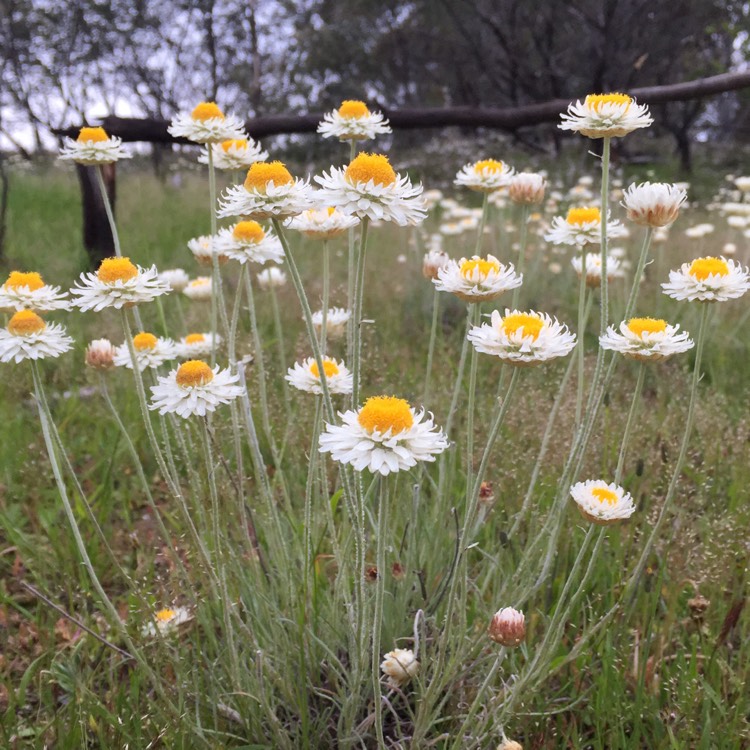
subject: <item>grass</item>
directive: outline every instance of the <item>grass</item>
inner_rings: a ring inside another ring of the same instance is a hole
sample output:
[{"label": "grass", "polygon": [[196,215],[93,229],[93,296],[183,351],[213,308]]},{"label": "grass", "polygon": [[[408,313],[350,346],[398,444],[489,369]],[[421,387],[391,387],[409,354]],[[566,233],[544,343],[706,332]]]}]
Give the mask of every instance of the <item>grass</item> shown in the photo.
[{"label": "grass", "polygon": [[[284,416],[275,331],[268,296],[256,293],[276,440],[284,444],[283,480],[262,434],[261,447],[275,491],[275,506],[263,503],[262,482],[245,451],[247,494],[271,573],[270,583],[243,537],[232,482],[216,468],[223,551],[206,540],[231,591],[228,599],[217,594],[148,446],[129,372],[115,371],[106,378],[189,575],[185,581],[160,536],[123,439],[83,363],[85,341],[103,336],[122,341],[116,314],[63,315],[76,350],[43,366],[45,385],[70,462],[128,582],[117,572],[70,480],[67,485],[95,568],[173,704],[164,703],[149,677],[29,592],[26,582],[114,644],[124,645],[102,616],[62,511],[39,427],[28,367],[4,364],[0,390],[0,570],[0,744],[9,747],[321,748],[336,746],[352,660],[347,617],[323,503],[331,504],[346,559],[354,553],[346,503],[335,491],[333,465],[328,465],[328,484],[313,483],[311,594],[305,596],[303,547],[305,486],[313,418],[312,399],[294,395],[292,417]],[[674,507],[633,599],[576,659],[558,668],[577,641],[615,602],[663,501],[684,426],[692,361],[687,356],[650,367],[640,414],[632,436],[622,482],[640,505],[630,523],[608,528],[584,590],[565,620],[544,680],[523,694],[504,730],[527,747],[590,749],[744,748],[750,744],[749,629],[746,611],[750,465],[746,398],[750,377],[750,348],[740,325],[746,300],[717,305],[712,317],[694,436]],[[568,387],[526,524],[510,536],[565,363],[524,372],[486,473],[495,498],[480,505],[480,523],[461,569],[463,611],[446,612],[439,593],[454,556],[456,525],[450,508],[463,505],[463,444],[448,454],[446,496],[437,497],[435,468],[402,474],[390,486],[391,521],[386,530],[382,648],[412,647],[415,614],[421,609],[422,670],[414,688],[392,697],[383,722],[396,747],[452,748],[459,725],[498,653],[484,636],[489,616],[531,581],[513,579],[526,547],[548,515],[574,428],[575,381]],[[412,231],[385,226],[371,231],[365,304],[364,395],[392,393],[420,403],[433,293],[420,274],[421,254]],[[12,176],[7,268],[39,269],[49,283],[69,286],[85,266],[75,177],[66,169]],[[204,183],[190,174],[179,189],[133,170],[120,176],[118,218],[124,253],[143,265],[194,267],[184,242],[208,229]],[[572,508],[566,514],[551,573],[526,605],[527,643],[509,654],[480,707],[475,723],[493,747],[499,742],[498,710],[512,675],[521,672],[544,635],[588,528]],[[581,478],[613,473],[637,369],[623,361],[609,390]],[[465,314],[464,305],[443,295],[430,408],[444,425],[456,370]],[[697,254],[683,243],[678,225],[650,268],[637,310],[697,330],[698,310],[665,298],[657,288],[669,268]],[[574,327],[577,289],[566,258],[551,257],[564,267],[558,275],[541,269],[522,290],[521,304],[549,312]],[[154,610],[174,602],[194,607],[195,619],[178,637],[147,641],[139,629],[151,616],[139,594]],[[182,457],[177,459],[192,511],[211,528],[211,489],[199,452]],[[295,292],[290,285],[279,291],[287,365],[309,353]],[[475,449],[483,450],[499,376],[498,363],[479,356]],[[295,250],[313,307],[320,306],[319,246],[297,240]],[[345,304],[346,242],[338,239],[333,248],[332,304]],[[445,625],[453,630],[444,689],[428,702]],[[374,747],[368,687],[360,685],[361,699],[353,723]],[[376,488],[367,507],[367,564],[376,564]],[[186,304],[189,329],[205,330],[208,307]],[[174,299],[165,300],[169,333],[183,335]],[[612,320],[619,320],[627,289],[614,287]],[[228,418],[215,422],[218,444],[231,444]],[[240,353],[253,351],[244,313]],[[157,310],[143,308],[147,324],[161,332]],[[702,251],[719,253],[723,239],[717,232]],[[496,247],[501,260],[514,259],[507,239]],[[589,377],[594,364],[595,335],[587,339]],[[257,409],[257,372],[250,368],[251,397]],[[185,435],[200,446],[201,432],[194,424]],[[627,249],[632,259],[640,236],[634,231]],[[225,272],[230,294],[236,280]]]}]

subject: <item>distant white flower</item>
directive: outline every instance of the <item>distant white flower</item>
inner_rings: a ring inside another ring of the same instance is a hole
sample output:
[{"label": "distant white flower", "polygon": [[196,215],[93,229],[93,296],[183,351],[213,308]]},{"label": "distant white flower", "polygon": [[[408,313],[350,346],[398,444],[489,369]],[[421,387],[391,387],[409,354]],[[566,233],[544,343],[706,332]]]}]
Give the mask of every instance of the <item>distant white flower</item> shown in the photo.
[{"label": "distant white flower", "polygon": [[[585,265],[586,285],[595,288],[601,286],[602,270],[602,259],[600,254],[596,253],[587,253],[585,256]],[[608,281],[624,277],[624,273],[621,261],[613,255],[608,255],[607,260],[607,277]],[[576,256],[571,259],[571,263],[579,278],[583,272],[583,263],[580,256]]]},{"label": "distant white flower", "polygon": [[[148,368],[157,368],[167,361],[175,358],[176,354],[174,342],[169,339],[161,338],[147,332],[141,332],[133,337],[133,346],[139,371],[143,371]],[[133,370],[133,363],[128,345],[125,343],[115,348],[114,365]]]},{"label": "distant white flower", "polygon": [[239,138],[206,145],[197,160],[203,164],[208,164],[208,148],[212,149],[214,168],[222,170],[239,170],[249,168],[254,162],[267,160],[269,155],[257,142],[248,138]]},{"label": "distant white flower", "polygon": [[101,339],[92,340],[87,346],[85,354],[85,362],[87,366],[100,371],[106,371],[111,369],[115,366],[114,359],[116,349],[112,343],[107,339]]},{"label": "distant white flower", "polygon": [[65,137],[64,146],[59,153],[59,158],[63,160],[71,160],[83,165],[93,166],[112,163],[122,159],[131,158],[131,154],[122,148],[122,142],[120,138],[108,136],[105,130],[100,127],[82,127],[76,140]]},{"label": "distant white flower", "polygon": [[[319,368],[315,359],[311,357],[300,363],[295,363],[293,367],[288,369],[285,379],[293,386],[299,390],[319,395],[323,393]],[[323,358],[323,367],[329,392],[340,394],[351,393],[353,388],[353,377],[344,364],[333,359]]]},{"label": "distant white flower", "polygon": [[744,193],[750,192],[750,177],[746,176],[741,176],[734,179],[734,182],[738,190]]},{"label": "distant white flower", "polygon": [[42,318],[31,310],[22,310],[17,312],[12,316],[5,329],[0,329],[0,361],[5,363],[13,361],[19,363],[24,360],[36,360],[48,358],[54,358],[71,349],[74,340],[66,335],[66,329],[58,324],[46,324]]},{"label": "distant white flower", "polygon": [[450,260],[448,254],[438,249],[431,249],[423,256],[422,272],[424,277],[432,280],[438,278],[438,271],[446,265]]},{"label": "distant white flower", "polygon": [[259,287],[264,290],[283,287],[287,282],[287,275],[277,266],[272,266],[265,269],[256,275],[256,277]]},{"label": "distant white flower", "polygon": [[218,262],[224,264],[227,260],[226,255],[222,253],[215,236],[208,235],[204,235],[188,240],[187,245],[196,261],[200,264],[209,267],[213,265],[213,256],[215,253]]},{"label": "distant white flower", "polygon": [[580,511],[587,520],[599,525],[609,525],[628,518],[634,513],[636,509],[630,494],[625,492],[623,488],[613,483],[609,484],[602,480],[588,480],[572,485],[570,492]]},{"label": "distant white flower", "polygon": [[398,648],[384,655],[384,659],[381,665],[381,669],[386,676],[388,686],[394,689],[397,689],[402,687],[419,673],[420,664],[414,653],[411,649],[402,649]]},{"label": "distant white flower", "polygon": [[515,203],[525,205],[536,205],[543,203],[546,187],[546,179],[542,174],[536,173],[519,173],[512,176],[509,183],[508,196]]},{"label": "distant white flower", "polygon": [[69,310],[71,305],[66,293],[61,293],[59,287],[47,285],[39,273],[12,271],[4,284],[0,288],[0,310],[14,310],[29,309],[41,312],[64,309]]},{"label": "distant white flower", "polygon": [[240,221],[231,227],[220,229],[215,241],[216,250],[223,256],[241,263],[252,262],[262,265],[268,262],[275,263],[282,263],[284,259],[283,248],[278,238],[272,231],[265,231],[257,221]]},{"label": "distant white flower", "polygon": [[378,135],[387,134],[391,132],[388,122],[380,112],[371,112],[364,102],[356,100],[347,100],[342,102],[339,108],[325,114],[318,126],[317,132],[326,138],[335,137],[342,141],[351,140],[364,140],[374,138]]},{"label": "distant white flower", "polygon": [[311,239],[322,240],[330,239],[341,234],[350,228],[359,224],[358,217],[346,214],[334,207],[319,209],[310,209],[287,221],[287,226],[300,232]]},{"label": "distant white flower", "polygon": [[203,301],[210,300],[212,295],[212,277],[197,277],[191,280],[183,290],[183,294],[192,300],[197,301]]},{"label": "distant white flower", "polygon": [[[544,239],[555,244],[575,245],[579,247],[589,244],[600,244],[601,238],[601,211],[593,206],[584,208],[570,208],[565,218],[559,217],[553,217],[551,230],[546,233]],[[622,224],[616,220],[609,220],[607,224],[607,235],[609,239],[620,237],[624,234]]]},{"label": "distant white flower", "polygon": [[145,624],[142,629],[142,635],[147,636],[155,636],[158,631],[163,635],[175,632],[181,625],[193,619],[192,611],[185,607],[175,607],[173,608],[167,608],[157,611],[154,616],[154,621]]},{"label": "distant white flower", "polygon": [[685,236],[691,239],[701,239],[706,236],[713,233],[715,229],[714,225],[707,223],[701,223],[688,228],[684,231]]},{"label": "distant white flower", "polygon": [[214,102],[200,102],[191,113],[180,113],[174,117],[168,129],[168,133],[176,138],[182,137],[197,143],[210,144],[224,141],[241,139],[245,138],[244,125],[238,118],[231,115],[227,117]]},{"label": "distant white flower", "polygon": [[574,131],[593,139],[607,137],[621,137],[637,129],[649,126],[654,122],[646,105],[639,105],[628,95],[617,93],[587,95],[584,101],[577,101],[568,106],[567,114],[562,114],[562,122],[557,126],[561,129]]},{"label": "distant white flower", "polygon": [[514,172],[513,168],[503,162],[492,159],[487,159],[467,164],[458,172],[454,181],[454,185],[466,187],[474,191],[487,192],[493,192],[508,185]]},{"label": "distant white flower", "polygon": [[609,326],[605,334],[599,340],[602,348],[619,352],[625,356],[634,359],[644,361],[656,361],[691,349],[694,345],[687,332],[679,332],[679,325],[668,325],[665,320],[649,318],[633,318],[619,325],[620,333],[616,332],[613,326]]},{"label": "distant white flower", "polygon": [[[329,340],[334,340],[342,337],[345,333],[347,324],[351,316],[351,312],[346,309],[338,307],[327,309],[326,322],[326,338]],[[318,335],[321,334],[323,323],[323,310],[312,313],[312,323]]]},{"label": "distant white flower", "polygon": [[520,286],[524,276],[516,274],[512,264],[503,265],[493,255],[488,255],[485,259],[475,255],[470,259],[462,258],[458,261],[451,260],[437,271],[437,278],[432,281],[438,290],[452,293],[467,302],[479,302],[494,299],[504,292]]},{"label": "distant white flower", "polygon": [[182,359],[198,359],[210,355],[214,348],[214,340],[218,346],[222,340],[220,334],[213,335],[209,332],[202,333],[201,332],[191,333],[180,339],[175,345],[176,356]]},{"label": "distant white flower", "polygon": [[740,297],[750,289],[750,275],[747,268],[743,269],[741,265],[730,259],[710,257],[697,258],[691,263],[683,263],[678,271],[670,271],[668,283],[661,284],[665,294],[677,300],[694,300],[711,302],[728,300]]},{"label": "distant white flower", "polygon": [[176,269],[169,269],[159,272],[158,277],[160,280],[169,286],[170,290],[177,292],[182,292],[188,284],[190,280],[188,274],[182,269],[178,268]]}]

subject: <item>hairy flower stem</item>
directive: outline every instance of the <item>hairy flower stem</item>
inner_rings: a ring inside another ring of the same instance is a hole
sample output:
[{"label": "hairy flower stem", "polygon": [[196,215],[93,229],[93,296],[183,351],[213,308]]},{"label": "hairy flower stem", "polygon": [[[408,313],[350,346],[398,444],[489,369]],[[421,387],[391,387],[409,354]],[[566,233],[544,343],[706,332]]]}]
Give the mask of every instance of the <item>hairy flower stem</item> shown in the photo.
[{"label": "hairy flower stem", "polygon": [[[607,232],[609,197],[609,178],[611,137],[603,137],[601,193],[601,231],[600,239],[601,247],[601,300],[600,335],[605,335],[608,324],[609,308],[607,265],[608,249],[608,239]],[[582,272],[585,276],[585,254],[583,260]]]},{"label": "hairy flower stem", "polygon": [[315,411],[310,449],[308,461],[308,468],[305,492],[304,525],[304,580],[305,600],[309,601],[310,591],[310,577],[313,566],[312,553],[312,532],[315,479],[318,468],[318,445],[321,427],[321,398],[316,396],[315,401]]},{"label": "hairy flower stem", "polygon": [[211,322],[212,343],[211,360],[212,368],[215,364],[217,356],[218,312],[218,285],[221,281],[218,266],[218,261],[213,250],[213,244],[217,225],[215,207],[216,209],[216,184],[212,144],[208,144],[207,150],[208,156],[208,167],[209,189],[211,246],[212,266]]},{"label": "hairy flower stem", "polygon": [[628,300],[626,306],[624,317],[625,321],[629,320],[634,310],[638,295],[642,278],[646,264],[650,247],[652,241],[654,229],[648,226],[637,265],[633,278],[632,285]]},{"label": "hairy flower stem", "polygon": [[[277,294],[275,286],[271,284],[270,289],[271,304],[276,337],[278,358],[279,358],[279,372],[284,372],[286,369],[286,362],[285,343],[281,318]],[[289,385],[285,379],[281,378],[282,390],[287,417],[291,422],[291,399],[289,389]]]},{"label": "hairy flower stem", "polygon": [[[468,403],[467,408],[466,447],[466,495],[467,505],[471,502],[470,496],[472,485],[474,463],[474,425],[476,386],[478,363],[478,352],[473,345],[471,351]],[[471,307],[472,313],[472,327],[478,326],[480,322],[480,304],[476,304]]]},{"label": "hairy flower stem", "polygon": [[621,443],[615,475],[614,483],[619,485],[621,481],[624,464],[634,418],[637,412],[645,375],[646,362],[641,362],[639,365],[638,374],[633,393],[631,405],[628,415]]},{"label": "hairy flower stem", "polygon": [[360,244],[357,258],[356,279],[354,294],[354,308],[352,312],[354,320],[353,333],[353,350],[352,371],[353,379],[352,404],[355,409],[359,403],[361,371],[362,325],[362,315],[367,242],[369,225],[369,220],[366,216],[361,222],[360,229]]},{"label": "hairy flower stem", "polygon": [[581,259],[582,263],[579,287],[578,312],[578,323],[576,349],[576,358],[578,365],[575,421],[576,431],[580,427],[582,415],[584,386],[585,340],[586,300],[587,295],[586,274],[586,245],[581,245]]},{"label": "hairy flower stem", "polygon": [[373,685],[376,734],[379,748],[386,748],[383,731],[382,700],[380,672],[380,660],[384,591],[386,571],[385,557],[386,539],[388,532],[388,493],[387,478],[380,476],[379,481],[379,496],[377,530],[377,547],[376,558],[377,576],[372,631],[372,660],[371,665]]},{"label": "hairy flower stem", "polygon": [[[520,225],[519,230],[520,234],[519,239],[519,251],[516,271],[519,276],[522,276],[524,267],[528,235],[528,220],[530,208],[527,204],[522,205],[519,220]],[[511,305],[512,309],[518,309],[521,286],[514,288]]]},{"label": "hairy flower stem", "polygon": [[320,345],[321,351],[325,356],[326,350],[327,322],[329,299],[330,271],[330,253],[327,239],[323,239],[323,257],[322,282],[323,286],[322,291],[322,321],[320,337]]},{"label": "hairy flower stem", "polygon": [[[354,304],[356,257],[355,226],[348,228],[348,248],[347,291],[347,307],[351,314],[347,324],[347,354],[346,361],[349,362],[353,361],[353,340],[354,318],[353,314]],[[356,156],[356,140],[352,139],[350,142],[350,164]]]},{"label": "hairy flower stem", "polygon": [[489,192],[484,192],[483,195],[482,210],[478,230],[477,238],[475,248],[475,255],[481,256],[484,235],[484,231],[487,221],[489,210]]},{"label": "hairy flower stem", "polygon": [[423,392],[423,404],[428,403],[430,392],[430,383],[433,366],[434,352],[436,343],[439,318],[440,298],[440,292],[433,286],[433,293],[432,316],[425,377]]}]

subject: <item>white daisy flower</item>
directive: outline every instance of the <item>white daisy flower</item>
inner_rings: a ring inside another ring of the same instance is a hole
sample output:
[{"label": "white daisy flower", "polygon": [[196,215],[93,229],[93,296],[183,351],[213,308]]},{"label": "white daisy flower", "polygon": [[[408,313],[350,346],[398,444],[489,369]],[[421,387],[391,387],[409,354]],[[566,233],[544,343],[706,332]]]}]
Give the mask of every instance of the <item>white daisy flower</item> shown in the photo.
[{"label": "white daisy flower", "polygon": [[465,165],[456,175],[454,185],[463,186],[475,191],[486,192],[493,192],[508,185],[514,172],[513,168],[503,162],[492,159],[487,159]]},{"label": "white daisy flower", "polygon": [[[602,270],[602,262],[601,255],[597,253],[587,253],[585,256],[585,263],[586,285],[595,288],[601,286]],[[624,273],[621,262],[618,258],[610,254],[607,258],[607,277],[608,281],[624,277]],[[571,259],[571,263],[577,274],[580,280],[583,267],[583,262],[580,256],[576,256]]]},{"label": "white daisy flower", "polygon": [[353,214],[361,219],[367,217],[372,220],[392,221],[401,226],[418,224],[427,216],[422,197],[422,184],[413,187],[408,177],[397,175],[385,155],[359,153],[344,170],[332,167],[330,173],[315,177],[315,181],[321,185],[320,202],[340,209],[346,214]]},{"label": "white daisy flower", "polygon": [[206,301],[211,299],[212,293],[212,278],[201,276],[191,280],[183,290],[183,294],[193,301]]},{"label": "white daisy flower", "polygon": [[609,94],[591,94],[586,96],[584,102],[577,101],[568,106],[567,114],[561,114],[562,122],[557,126],[561,129],[574,131],[593,139],[607,137],[622,137],[636,129],[648,127],[654,122],[646,105],[639,105],[628,95],[617,93]]},{"label": "white daisy flower", "polygon": [[443,199],[443,194],[441,190],[437,189],[431,189],[423,192],[423,198],[425,207],[428,211],[438,206]]},{"label": "white daisy flower", "polygon": [[750,192],[750,177],[746,176],[741,176],[734,179],[734,183],[739,191],[743,193]]},{"label": "white daisy flower", "polygon": [[683,263],[678,271],[670,271],[668,283],[661,284],[665,294],[677,300],[723,301],[740,297],[750,289],[750,277],[747,267],[743,270],[742,266],[733,260],[720,257],[701,257],[689,263]]},{"label": "white daisy flower", "polygon": [[188,240],[187,245],[196,261],[203,266],[212,267],[213,263],[213,255],[216,254],[217,260],[220,264],[226,263],[228,259],[226,255],[221,252],[221,248],[216,241],[216,237],[209,235],[204,235]]},{"label": "white daisy flower", "polygon": [[243,394],[243,389],[237,384],[239,377],[230,373],[229,369],[220,370],[218,365],[213,368],[201,360],[189,360],[171,372],[165,377],[158,377],[158,384],[151,387],[152,397],[149,409],[158,410],[160,414],[175,413],[180,417],[187,418],[194,415],[203,416],[214,411],[221,404],[226,404]]},{"label": "white daisy flower", "polygon": [[675,221],[679,214],[680,209],[687,197],[686,191],[677,185],[666,183],[654,183],[646,182],[639,185],[634,184],[624,191],[621,204],[626,210],[628,219],[638,225],[656,228],[670,225]]},{"label": "white daisy flower", "polygon": [[714,225],[706,223],[702,223],[688,228],[684,231],[685,236],[691,239],[701,239],[713,233],[715,229]]},{"label": "white daisy flower", "polygon": [[12,271],[6,281],[0,288],[0,310],[14,310],[29,309],[41,312],[63,309],[69,311],[71,303],[67,298],[67,293],[61,293],[59,287],[47,285],[38,272],[26,272]]},{"label": "white daisy flower", "polygon": [[161,281],[168,285],[171,291],[182,292],[188,284],[190,280],[187,272],[182,269],[179,268],[175,269],[169,269],[159,272],[158,277]]},{"label": "white daisy flower", "polygon": [[386,676],[388,686],[394,689],[400,688],[406,684],[419,673],[420,664],[414,653],[411,649],[402,649],[398,648],[384,655],[384,659],[381,665],[381,669]]},{"label": "white daisy flower", "polygon": [[326,240],[337,236],[360,223],[356,216],[348,215],[333,207],[319,209],[311,209],[287,221],[286,226],[300,232],[311,239]]},{"label": "white daisy flower", "polygon": [[146,623],[141,630],[143,636],[156,636],[157,630],[163,635],[172,633],[177,630],[179,626],[192,620],[193,616],[192,612],[186,607],[176,607],[172,608],[167,608],[157,611],[154,615],[154,621]]},{"label": "white daisy flower", "polygon": [[573,485],[570,490],[571,494],[581,513],[587,520],[599,525],[609,525],[630,517],[636,509],[630,494],[625,492],[623,488],[614,483],[607,484],[604,480],[588,480]]},{"label": "white daisy flower", "polygon": [[73,339],[66,335],[65,328],[58,324],[46,324],[42,318],[31,310],[22,310],[17,312],[12,316],[5,329],[0,329],[0,362],[8,362],[13,361],[17,364],[26,359],[35,360],[51,357],[55,358],[72,348]]},{"label": "white daisy flower", "polygon": [[[299,390],[319,395],[323,393],[319,369],[316,360],[311,357],[300,363],[295,363],[293,367],[288,369],[285,379],[293,386]],[[351,393],[353,388],[353,377],[342,361],[338,362],[333,359],[323,358],[323,365],[329,392],[331,393],[346,394]]]},{"label": "white daisy flower", "polygon": [[312,206],[312,189],[307,180],[296,180],[280,161],[256,162],[251,165],[243,184],[231,187],[226,191],[220,200],[220,207],[217,215],[221,218],[239,216],[246,219],[260,220],[270,218],[281,219],[297,215]]},{"label": "white daisy flower", "polygon": [[431,249],[423,256],[422,270],[423,276],[427,279],[433,280],[438,278],[438,272],[441,268],[445,267],[450,260],[448,254],[441,250],[437,249]]},{"label": "white daisy flower", "polygon": [[87,366],[97,370],[104,371],[110,370],[115,366],[114,359],[116,349],[109,339],[102,339],[92,340],[87,346],[85,354],[85,362]]},{"label": "white daisy flower", "polygon": [[[565,218],[559,217],[553,217],[551,230],[545,234],[544,239],[554,244],[562,244],[580,246],[588,244],[600,244],[601,238],[601,212],[597,207],[570,208]],[[623,236],[623,226],[618,220],[609,220],[607,224],[607,235],[609,239]]]},{"label": "white daisy flower", "polygon": [[544,200],[545,192],[547,183],[544,175],[537,173],[519,173],[511,176],[508,187],[508,196],[514,203],[524,205],[534,205],[541,204]]},{"label": "white daisy flower", "polygon": [[195,332],[182,337],[175,345],[176,356],[181,359],[199,359],[202,357],[208,356],[214,351],[214,340],[217,346],[221,344],[222,339],[219,334],[214,335],[209,332]]},{"label": "white daisy flower", "polygon": [[448,442],[442,431],[435,427],[431,416],[427,419],[424,411],[415,412],[406,400],[387,396],[372,397],[357,411],[350,410],[340,415],[344,424],[340,426],[326,423],[324,433],[320,435],[319,448],[321,453],[330,452],[333,460],[350,465],[357,471],[367,470],[385,475],[414,467],[420,461],[431,462],[448,447]]},{"label": "white daisy flower", "polygon": [[[147,332],[141,332],[134,336],[132,341],[136,356],[136,361],[140,372],[148,368],[157,368],[165,362],[175,358],[176,354],[174,342],[170,339],[161,338]],[[116,366],[133,369],[133,364],[128,345],[125,343],[115,348],[114,362]]]},{"label": "white daisy flower", "polygon": [[284,259],[284,252],[280,241],[272,231],[265,231],[257,221],[240,221],[232,227],[220,229],[216,239],[217,250],[225,257],[242,263],[251,262],[263,265],[268,262],[275,263],[282,263]]},{"label": "white daisy flower", "polygon": [[341,141],[373,139],[378,135],[387,134],[391,132],[388,122],[380,112],[371,112],[364,102],[356,100],[345,100],[338,109],[324,114],[323,119],[318,126],[317,132],[325,138],[336,137]]},{"label": "white daisy flower", "polygon": [[146,269],[136,266],[126,257],[105,258],[96,273],[82,273],[79,282],[70,292],[79,298],[72,303],[84,311],[93,309],[98,312],[108,306],[118,309],[152,301],[156,297],[171,292],[169,286],[159,278],[156,266]]},{"label": "white daisy flower", "polygon": [[649,318],[633,318],[620,324],[620,334],[616,332],[613,326],[609,326],[605,334],[598,339],[602,348],[618,352],[630,358],[642,361],[657,361],[693,348],[694,344],[687,332],[679,332],[679,325],[668,325],[665,320]]},{"label": "white daisy flower", "polygon": [[277,266],[271,266],[257,274],[256,277],[259,287],[264,290],[283,287],[287,282],[287,275]]},{"label": "white daisy flower", "polygon": [[62,148],[59,153],[59,158],[63,160],[71,160],[83,165],[93,166],[112,163],[124,158],[131,158],[131,154],[122,148],[122,142],[120,138],[108,136],[105,130],[100,127],[82,127],[76,140],[66,137]]},{"label": "white daisy flower", "polygon": [[468,334],[468,339],[477,351],[498,357],[508,364],[523,366],[537,365],[555,358],[567,355],[576,345],[576,336],[569,331],[567,327],[548,315],[532,311],[526,312],[506,309],[503,317],[497,310],[492,312],[490,322],[472,328]]},{"label": "white daisy flower", "polygon": [[[351,317],[351,311],[340,307],[336,307],[327,309],[326,322],[326,340],[335,340],[340,338],[345,334],[347,324]],[[312,322],[316,332],[320,336],[323,324],[323,310],[312,313]]]},{"label": "white daisy flower", "polygon": [[457,236],[462,234],[468,229],[459,222],[447,222],[440,225],[438,229],[441,235],[448,236]]},{"label": "white daisy flower", "polygon": [[504,292],[522,285],[523,276],[515,273],[513,264],[503,265],[491,254],[485,259],[475,255],[470,259],[462,258],[458,261],[451,260],[437,271],[437,278],[432,281],[438,290],[452,293],[467,302],[479,302],[494,299]]},{"label": "white daisy flower", "polygon": [[256,141],[248,138],[238,138],[210,144],[205,146],[198,159],[199,163],[208,164],[208,149],[212,148],[213,164],[216,169],[225,170],[239,170],[249,168],[254,162],[267,160],[269,155]]},{"label": "white daisy flower", "polygon": [[214,102],[201,102],[193,109],[192,113],[180,113],[174,117],[168,129],[168,133],[176,138],[184,138],[197,143],[210,144],[230,140],[237,140],[245,138],[244,125],[236,116],[225,116],[219,107]]}]

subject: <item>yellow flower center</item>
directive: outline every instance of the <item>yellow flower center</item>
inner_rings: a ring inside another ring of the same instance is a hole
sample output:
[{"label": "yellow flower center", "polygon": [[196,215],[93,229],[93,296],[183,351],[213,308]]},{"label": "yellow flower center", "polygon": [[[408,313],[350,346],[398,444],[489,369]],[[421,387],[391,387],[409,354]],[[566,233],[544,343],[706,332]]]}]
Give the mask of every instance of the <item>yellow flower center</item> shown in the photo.
[{"label": "yellow flower center", "polygon": [[237,150],[246,150],[248,146],[248,141],[245,139],[229,139],[231,140],[226,140],[221,143],[221,148],[225,153],[234,148]]},{"label": "yellow flower center", "polygon": [[133,337],[133,344],[135,349],[139,351],[154,350],[158,342],[157,337],[150,333],[142,332]]},{"label": "yellow flower center", "polygon": [[409,404],[406,400],[395,397],[381,396],[369,398],[359,412],[358,419],[359,424],[370,433],[376,430],[382,434],[391,428],[393,436],[411,428],[413,424],[413,416]]},{"label": "yellow flower center", "polygon": [[21,310],[13,315],[9,322],[7,327],[9,332],[14,335],[19,336],[29,335],[39,333],[45,329],[46,325],[42,318],[34,312],[30,310]]},{"label": "yellow flower center", "polygon": [[186,336],[184,340],[186,344],[192,344],[201,343],[205,341],[205,335],[201,333],[191,333]]},{"label": "yellow flower center", "polygon": [[631,332],[640,337],[642,337],[644,333],[650,333],[665,332],[667,324],[665,320],[649,318],[633,318],[628,321],[627,326]]},{"label": "yellow flower center", "polygon": [[155,616],[159,622],[168,622],[174,618],[177,614],[175,610],[166,608],[157,612]]},{"label": "yellow flower center", "polygon": [[17,289],[21,287],[27,287],[31,291],[35,291],[45,286],[45,284],[40,274],[36,272],[26,272],[12,271],[4,285],[6,289]]},{"label": "yellow flower center", "polygon": [[383,186],[393,184],[396,180],[396,174],[385,155],[369,154],[363,152],[354,158],[345,170],[345,177],[350,184],[367,183],[371,181],[376,185]]},{"label": "yellow flower center", "polygon": [[503,163],[500,161],[489,159],[487,160],[482,160],[475,163],[474,171],[480,175],[483,171],[487,171],[493,174],[502,171],[503,167]]},{"label": "yellow flower center", "polygon": [[257,243],[263,240],[265,236],[265,232],[259,223],[255,221],[241,221],[236,224],[232,230],[233,238],[239,241]]},{"label": "yellow flower center", "polygon": [[544,321],[536,316],[524,313],[516,313],[507,316],[502,319],[502,328],[508,337],[520,329],[523,329],[523,336],[531,336],[535,341],[544,325]]},{"label": "yellow flower center", "polygon": [[176,381],[178,385],[184,388],[203,385],[207,384],[213,380],[214,374],[210,366],[205,362],[198,360],[189,360],[182,364],[179,368],[176,374]]},{"label": "yellow flower center", "polygon": [[135,278],[138,274],[137,267],[126,257],[115,257],[104,259],[101,263],[96,275],[100,281],[108,284],[112,284],[118,281],[127,281]]},{"label": "yellow flower center", "polygon": [[359,119],[365,117],[370,114],[368,107],[364,102],[357,100],[344,100],[338,110],[339,115],[346,118],[350,118]]},{"label": "yellow flower center", "polygon": [[189,282],[188,287],[199,287],[206,286],[210,285],[211,281],[211,277],[199,277]]},{"label": "yellow flower center", "polygon": [[598,487],[591,490],[593,496],[601,503],[606,503],[613,506],[617,501],[617,496],[615,492],[607,488]]},{"label": "yellow flower center", "polygon": [[570,208],[566,217],[566,223],[573,225],[581,225],[592,222],[601,222],[601,214],[599,209],[594,207],[583,207],[581,208]]},{"label": "yellow flower center", "polygon": [[329,217],[333,215],[336,209],[335,207],[329,207],[326,209]]},{"label": "yellow flower center", "polygon": [[633,100],[630,96],[619,93],[612,93],[608,94],[593,94],[587,95],[584,103],[587,108],[594,111],[599,112],[601,107],[608,104],[622,105],[626,105],[625,110],[626,112]]},{"label": "yellow flower center", "polygon": [[726,261],[720,258],[712,257],[704,257],[693,261],[689,269],[689,274],[695,278],[701,281],[712,275],[724,276],[729,274],[729,267]]},{"label": "yellow flower center", "polygon": [[191,114],[192,120],[205,121],[212,119],[224,120],[224,114],[215,102],[200,102],[194,109]]},{"label": "yellow flower center", "polygon": [[98,142],[102,142],[108,140],[108,136],[105,130],[101,127],[82,127],[77,138],[77,143]]},{"label": "yellow flower center", "polygon": [[255,190],[261,192],[265,192],[269,182],[273,182],[275,186],[288,185],[294,179],[283,163],[279,161],[271,162],[256,162],[252,164],[248,171],[244,186],[248,190]]},{"label": "yellow flower center", "polygon": [[[329,378],[335,375],[339,374],[340,370],[335,361],[328,359],[323,359],[323,367],[326,377]],[[316,378],[320,378],[320,373],[317,362],[313,362],[310,367],[310,373]]]},{"label": "yellow flower center", "polygon": [[478,270],[482,279],[486,278],[491,271],[499,272],[500,268],[500,264],[494,260],[487,260],[479,258],[465,260],[461,265],[459,271],[464,278],[468,278],[472,276],[475,270]]}]

